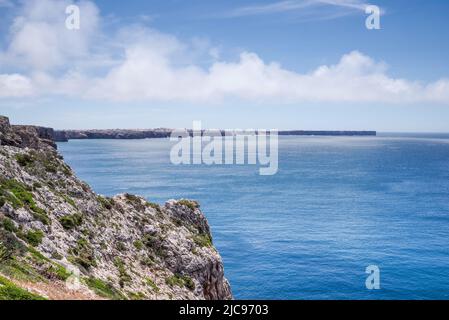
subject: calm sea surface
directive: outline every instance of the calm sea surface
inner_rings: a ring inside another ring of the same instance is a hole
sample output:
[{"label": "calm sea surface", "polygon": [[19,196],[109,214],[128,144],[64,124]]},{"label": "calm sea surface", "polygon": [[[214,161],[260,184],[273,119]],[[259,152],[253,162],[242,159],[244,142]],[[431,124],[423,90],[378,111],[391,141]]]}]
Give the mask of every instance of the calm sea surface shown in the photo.
[{"label": "calm sea surface", "polygon": [[[90,184],[97,193],[107,195],[128,192],[142,195],[155,202],[162,203],[171,198],[190,198],[198,200],[212,227],[214,243],[223,257],[226,275],[237,299],[435,299],[449,299],[449,137],[444,135],[406,136],[383,136],[377,137],[279,137],[279,172],[273,176],[260,176],[256,166],[215,166],[195,165],[175,166],[170,163],[169,151],[173,143],[166,139],[128,140],[75,140],[57,145],[66,160],[81,178]],[[365,268],[373,264],[379,266],[381,273],[381,290],[367,291]]]}]

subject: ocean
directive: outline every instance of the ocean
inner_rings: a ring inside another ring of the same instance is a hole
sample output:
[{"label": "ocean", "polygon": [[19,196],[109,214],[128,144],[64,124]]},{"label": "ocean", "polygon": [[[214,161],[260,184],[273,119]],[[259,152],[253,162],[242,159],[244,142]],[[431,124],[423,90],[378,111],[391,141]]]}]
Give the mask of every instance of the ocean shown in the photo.
[{"label": "ocean", "polygon": [[[279,138],[279,172],[272,176],[260,176],[257,166],[249,165],[216,166],[198,165],[171,165],[168,153],[173,143],[166,139],[126,140],[73,140],[67,143],[59,143],[58,148],[79,177],[91,185],[96,192],[108,196],[127,192],[142,195],[151,201],[163,204],[167,199],[188,198],[198,200],[211,226],[215,245],[223,258],[226,276],[230,282],[235,299],[449,299],[449,135],[390,135],[384,134],[377,137],[298,137],[288,136]],[[364,272],[368,265],[377,265],[380,271],[380,290],[368,290],[365,285],[368,274]]]}]

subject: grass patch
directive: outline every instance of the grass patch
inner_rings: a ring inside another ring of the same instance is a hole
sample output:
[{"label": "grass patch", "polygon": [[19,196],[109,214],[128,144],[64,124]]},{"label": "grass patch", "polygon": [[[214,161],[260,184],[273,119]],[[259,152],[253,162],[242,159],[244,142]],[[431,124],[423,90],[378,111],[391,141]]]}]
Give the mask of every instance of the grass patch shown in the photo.
[{"label": "grass patch", "polygon": [[145,204],[146,206],[154,209],[159,214],[163,213],[162,212],[162,211],[159,205],[155,203],[147,201]]},{"label": "grass patch", "polygon": [[211,239],[210,235],[206,234],[198,234],[193,236],[193,239],[196,244],[201,247],[212,247],[213,245],[212,239]]},{"label": "grass patch", "polygon": [[187,207],[191,210],[193,211],[198,208],[200,207],[198,202],[191,200],[183,199],[178,201],[178,204],[183,205]]},{"label": "grass patch", "polygon": [[15,157],[17,162],[20,166],[25,167],[30,165],[35,161],[34,157],[28,154],[17,154]]},{"label": "grass patch", "polygon": [[126,283],[128,283],[132,280],[128,273],[126,271],[124,262],[118,257],[117,256],[114,263],[117,268],[119,272],[119,284],[122,289],[124,287]]},{"label": "grass patch", "polygon": [[64,216],[59,219],[59,221],[65,230],[70,230],[77,227],[81,225],[83,221],[82,215],[78,213],[77,214],[69,215]]},{"label": "grass patch", "polygon": [[158,287],[152,279],[148,278],[146,279],[146,283],[152,290],[152,291],[156,292],[156,293],[160,291],[159,287]]},{"label": "grass patch", "polygon": [[99,203],[100,203],[102,207],[108,210],[111,210],[113,207],[114,203],[113,199],[109,199],[101,196],[97,196],[97,199]]},{"label": "grass patch", "polygon": [[93,249],[89,242],[86,239],[82,238],[78,240],[76,248],[72,249],[72,253],[76,255],[73,262],[88,270],[89,269],[96,266],[96,263]]},{"label": "grass patch", "polygon": [[166,278],[165,280],[166,284],[173,287],[173,286],[184,287],[188,288],[189,290],[193,290],[195,289],[195,285],[191,277],[184,275],[176,274],[174,275]]},{"label": "grass patch", "polygon": [[138,250],[142,250],[144,246],[143,242],[139,240],[135,240],[133,244],[136,249]]},{"label": "grass patch", "polygon": [[35,247],[42,243],[42,240],[44,236],[44,234],[42,231],[38,230],[30,230],[26,233],[25,237],[26,241],[31,245],[34,247]]},{"label": "grass patch", "polygon": [[4,199],[2,201],[10,203],[13,207],[15,209],[27,206],[31,210],[34,217],[39,220],[46,225],[50,225],[50,220],[46,214],[45,210],[39,208],[33,198],[33,194],[28,190],[27,186],[13,179],[2,181],[0,188],[0,199]]},{"label": "grass patch", "polygon": [[92,290],[98,295],[102,297],[107,298],[114,300],[123,300],[126,298],[125,297],[121,292],[114,288],[112,284],[104,282],[103,280],[92,277],[91,277],[84,280],[87,286]]},{"label": "grass patch", "polygon": [[6,217],[4,217],[1,222],[2,222],[2,225],[5,230],[11,232],[17,232],[18,229],[17,228],[12,220]]},{"label": "grass patch", "polygon": [[63,194],[60,194],[63,199],[73,207],[77,209],[77,206],[74,200],[68,196]]},{"label": "grass patch", "polygon": [[46,300],[46,299],[38,295],[29,292],[17,286],[13,283],[7,279],[1,276],[0,277],[0,300]]}]

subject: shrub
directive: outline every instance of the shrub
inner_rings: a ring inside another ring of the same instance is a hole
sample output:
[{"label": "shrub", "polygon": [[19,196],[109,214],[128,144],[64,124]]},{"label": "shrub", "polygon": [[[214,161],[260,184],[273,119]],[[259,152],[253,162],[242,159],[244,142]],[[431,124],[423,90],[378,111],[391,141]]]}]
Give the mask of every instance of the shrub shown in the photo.
[{"label": "shrub", "polygon": [[195,289],[195,285],[193,281],[189,276],[185,275],[176,274],[174,275],[169,277],[165,279],[166,284],[170,286],[186,287],[190,290],[194,290]]},{"label": "shrub", "polygon": [[133,244],[136,249],[138,250],[142,250],[143,246],[144,246],[142,241],[138,240],[135,240]]},{"label": "shrub", "polygon": [[13,179],[2,181],[0,188],[0,195],[4,200],[9,202],[15,209],[26,206],[32,211],[34,217],[39,220],[46,225],[50,224],[50,220],[47,216],[45,211],[37,206],[33,198],[33,194],[27,190],[27,186]]},{"label": "shrub", "polygon": [[35,161],[33,157],[31,155],[27,154],[17,154],[15,157],[19,165],[23,167],[27,166],[31,164]]},{"label": "shrub", "polygon": [[88,270],[89,269],[93,266],[96,266],[96,263],[93,249],[89,242],[85,239],[83,238],[79,239],[77,245],[76,249],[72,249],[72,251],[76,256],[74,260],[75,263]]},{"label": "shrub", "polygon": [[16,256],[23,255],[27,250],[26,246],[21,242],[17,239],[16,235],[8,231],[0,229],[0,241],[2,245],[6,250],[7,255],[3,257],[4,259]]},{"label": "shrub", "polygon": [[198,234],[193,237],[194,242],[199,246],[202,247],[212,247],[213,244],[210,235],[206,234]]},{"label": "shrub", "polygon": [[183,205],[187,207],[191,210],[193,211],[198,208],[199,208],[199,206],[198,202],[190,200],[183,199],[178,201],[178,204]]},{"label": "shrub", "polygon": [[78,213],[79,214],[68,215],[61,217],[59,220],[64,229],[69,230],[70,230],[81,225],[83,221],[82,215]]},{"label": "shrub", "polygon": [[184,280],[184,284],[189,290],[193,291],[195,288],[195,284],[193,280],[188,276],[182,276],[183,282]]},{"label": "shrub", "polygon": [[17,230],[17,228],[12,220],[6,217],[5,216],[2,220],[2,224],[4,229],[10,232],[16,232]]},{"label": "shrub", "polygon": [[33,246],[35,247],[42,243],[42,240],[44,236],[44,234],[43,232],[39,230],[34,230],[36,231],[29,230],[25,236],[28,243]]},{"label": "shrub", "polygon": [[127,193],[126,192],[125,197],[129,202],[135,202],[139,201],[140,203],[140,199],[137,196]]},{"label": "shrub", "polygon": [[45,276],[49,279],[53,279],[55,278],[60,280],[65,281],[73,274],[67,270],[67,269],[60,265],[55,263],[51,263],[45,271]]},{"label": "shrub", "polygon": [[152,279],[148,278],[146,279],[146,283],[155,293],[156,291],[156,293],[160,291],[159,287],[158,287]]},{"label": "shrub", "polygon": [[4,246],[2,242],[0,242],[0,263],[2,263],[10,258],[10,253],[8,249]]},{"label": "shrub", "polygon": [[128,273],[126,271],[124,262],[118,257],[117,256],[114,263],[117,268],[119,272],[119,284],[121,288],[123,288],[125,284],[131,281],[132,280]]},{"label": "shrub", "polygon": [[68,196],[66,195],[61,194],[61,195],[65,201],[71,205],[72,207],[77,208],[77,206],[74,200]]},{"label": "shrub", "polygon": [[184,287],[184,282],[182,278],[178,275],[174,275],[169,277],[168,276],[165,280],[165,283],[168,285],[173,287],[174,286]]},{"label": "shrub", "polygon": [[112,199],[110,200],[101,196],[98,196],[97,199],[99,201],[103,208],[108,209],[106,210],[111,210],[113,206],[113,204],[111,202]]},{"label": "shrub", "polygon": [[92,277],[85,279],[87,286],[97,294],[102,297],[107,298],[114,300],[121,300],[125,299],[124,295],[121,292],[114,288],[112,284],[104,282],[105,281]]},{"label": "shrub", "polygon": [[157,204],[152,202],[148,202],[148,200],[145,205],[148,207],[153,208],[158,214],[162,213],[160,206]]}]

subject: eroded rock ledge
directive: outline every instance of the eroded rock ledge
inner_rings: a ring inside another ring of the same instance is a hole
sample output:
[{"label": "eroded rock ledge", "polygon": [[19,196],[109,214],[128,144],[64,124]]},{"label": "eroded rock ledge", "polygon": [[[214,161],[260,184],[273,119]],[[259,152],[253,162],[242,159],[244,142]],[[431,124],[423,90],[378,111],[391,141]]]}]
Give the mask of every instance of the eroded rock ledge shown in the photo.
[{"label": "eroded rock ledge", "polygon": [[[95,194],[88,185],[78,179],[56,150],[56,146],[52,139],[54,133],[52,129],[30,126],[11,126],[6,116],[0,118],[0,297],[17,298],[1,290],[6,282],[32,292],[32,296],[54,299],[74,298],[89,299],[232,299],[229,283],[224,276],[222,259],[213,245],[208,223],[197,202],[189,200],[170,200],[162,207],[143,198],[126,193],[109,198]],[[81,285],[67,288],[66,281],[75,282],[78,277]],[[76,276],[78,269],[81,275]]]}]

